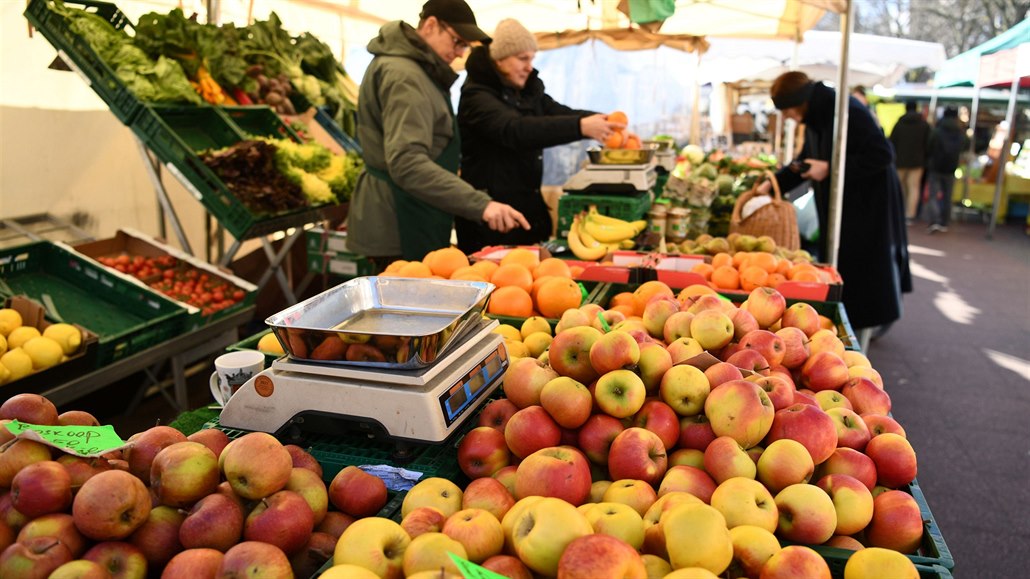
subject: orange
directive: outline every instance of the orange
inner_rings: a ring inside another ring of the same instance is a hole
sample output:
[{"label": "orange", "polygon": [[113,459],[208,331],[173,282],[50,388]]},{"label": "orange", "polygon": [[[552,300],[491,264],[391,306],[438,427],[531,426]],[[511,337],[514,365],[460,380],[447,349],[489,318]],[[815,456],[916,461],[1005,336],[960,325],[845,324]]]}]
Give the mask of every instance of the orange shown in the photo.
[{"label": "orange", "polygon": [[485,282],[488,281],[480,270],[470,266],[460,268],[452,273],[449,278],[452,280],[460,280],[481,281]]},{"label": "orange", "polygon": [[533,316],[533,306],[532,299],[527,291],[517,286],[507,286],[498,288],[492,293],[487,312],[491,314],[523,318],[527,318]]},{"label": "orange", "polygon": [[389,274],[390,273],[396,273],[400,268],[409,263],[408,261],[404,260],[395,260],[388,265],[384,270],[383,273]]},{"label": "orange", "polygon": [[822,281],[818,272],[813,270],[809,270],[800,270],[791,274],[789,279],[793,281],[806,282],[818,282]]},{"label": "orange", "polygon": [[808,271],[814,274],[817,272],[817,268],[809,263],[805,262],[801,262],[793,265],[790,269],[787,275],[788,279],[793,280],[800,272],[804,271]]},{"label": "orange", "polygon": [[718,288],[723,289],[739,289],[740,285],[738,270],[731,266],[722,266],[714,269],[711,278],[712,283]]},{"label": "orange", "polygon": [[545,282],[555,278],[558,276],[547,275],[538,278],[534,280],[530,293],[534,300],[534,303],[537,303],[537,294],[540,288]]},{"label": "orange", "polygon": [[513,248],[500,261],[501,266],[514,263],[520,264],[524,266],[531,272],[540,265],[539,251],[522,248]]},{"label": "orange", "polygon": [[434,274],[447,278],[458,269],[469,266],[469,262],[467,256],[460,250],[454,247],[447,247],[431,252],[423,260],[430,268]]},{"label": "orange", "polygon": [[641,284],[634,292],[634,315],[642,315],[647,304],[653,297],[660,296],[674,297],[675,295],[669,286],[663,282],[654,280]]},{"label": "orange", "polygon": [[537,308],[544,317],[551,318],[559,318],[568,309],[578,308],[582,300],[582,295],[579,284],[569,278],[555,277],[542,284],[537,293],[536,302]]},{"label": "orange", "polygon": [[607,115],[607,119],[609,122],[623,124],[628,124],[628,118],[626,114],[622,111],[617,110],[612,112]]},{"label": "orange", "polygon": [[759,266],[755,265],[749,265],[740,271],[739,280],[740,278],[740,285],[742,289],[749,292],[758,287],[762,287],[766,285],[769,274],[766,270]]},{"label": "orange", "polygon": [[533,279],[529,269],[522,264],[514,263],[510,263],[498,267],[491,277],[491,283],[499,287],[513,286],[517,286],[528,292],[532,291]]},{"label": "orange", "polygon": [[772,273],[777,270],[778,258],[772,254],[764,252],[755,252],[751,254],[748,265],[760,267],[768,273]]},{"label": "orange", "polygon": [[632,133],[627,133],[624,139],[623,148],[628,149],[641,149],[641,142],[640,138],[636,135]]},{"label": "orange", "polygon": [[403,277],[428,278],[433,275],[431,269],[424,263],[417,261],[412,261],[400,267],[395,273],[399,276]]},{"label": "orange", "polygon": [[632,309],[634,302],[634,297],[632,292],[624,291],[613,296],[609,301],[609,308],[621,305],[629,305]]},{"label": "orange", "polygon": [[605,139],[603,143],[606,148],[614,149],[618,149],[622,147],[625,139],[622,131],[614,131]]},{"label": "orange", "polygon": [[535,280],[545,276],[554,276],[571,278],[571,273],[568,264],[563,260],[554,257],[542,260],[538,266],[533,271],[533,276]]},{"label": "orange", "polygon": [[692,267],[690,271],[697,274],[702,276],[706,281],[710,279],[714,268],[712,264],[700,263]]},{"label": "orange", "polygon": [[715,254],[712,258],[711,264],[713,268],[717,268],[724,265],[733,265],[733,257],[730,253],[721,252]]},{"label": "orange", "polygon": [[733,254],[732,261],[732,265],[739,269],[745,262],[750,257],[749,252],[738,252]]},{"label": "orange", "polygon": [[481,272],[486,280],[490,281],[493,274],[499,266],[499,264],[493,261],[485,260],[474,262],[471,267],[475,268]]},{"label": "orange", "polygon": [[782,283],[788,279],[781,273],[777,272],[775,273],[769,274],[767,279],[766,284],[769,287],[775,288]]},{"label": "orange", "polygon": [[793,263],[788,259],[782,258],[777,261],[777,267],[775,273],[781,274],[785,277],[789,274],[791,267],[792,269]]},{"label": "orange", "polygon": [[570,275],[574,278],[578,278],[582,274],[585,269],[585,267],[578,265],[570,266]]},{"label": "orange", "polygon": [[634,309],[632,305],[626,304],[619,304],[621,305],[612,306],[607,309],[614,311],[617,311],[623,314],[628,320],[630,317],[634,317]]}]

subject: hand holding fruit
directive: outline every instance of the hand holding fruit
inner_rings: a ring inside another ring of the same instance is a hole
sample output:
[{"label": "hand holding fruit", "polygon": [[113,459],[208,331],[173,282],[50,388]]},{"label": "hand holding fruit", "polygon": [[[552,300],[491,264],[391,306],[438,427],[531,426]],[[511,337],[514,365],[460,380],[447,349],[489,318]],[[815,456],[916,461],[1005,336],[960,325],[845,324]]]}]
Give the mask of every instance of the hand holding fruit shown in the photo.
[{"label": "hand holding fruit", "polygon": [[612,133],[622,131],[626,126],[625,121],[616,118],[612,115],[594,114],[580,119],[580,131],[583,136],[591,138],[598,141],[604,142]]}]

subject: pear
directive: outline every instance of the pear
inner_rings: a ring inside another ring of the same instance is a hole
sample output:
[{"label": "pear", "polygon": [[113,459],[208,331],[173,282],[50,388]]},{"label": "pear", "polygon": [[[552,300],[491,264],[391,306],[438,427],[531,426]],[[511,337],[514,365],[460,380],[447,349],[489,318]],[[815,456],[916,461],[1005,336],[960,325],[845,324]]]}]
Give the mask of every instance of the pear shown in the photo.
[{"label": "pear", "polygon": [[771,236],[764,235],[757,238],[756,243],[755,250],[768,253],[772,253],[777,247],[776,241]]},{"label": "pear", "polygon": [[726,253],[730,253],[731,249],[726,239],[721,237],[717,237],[709,240],[704,243],[705,250],[709,253],[714,254],[722,252]]}]

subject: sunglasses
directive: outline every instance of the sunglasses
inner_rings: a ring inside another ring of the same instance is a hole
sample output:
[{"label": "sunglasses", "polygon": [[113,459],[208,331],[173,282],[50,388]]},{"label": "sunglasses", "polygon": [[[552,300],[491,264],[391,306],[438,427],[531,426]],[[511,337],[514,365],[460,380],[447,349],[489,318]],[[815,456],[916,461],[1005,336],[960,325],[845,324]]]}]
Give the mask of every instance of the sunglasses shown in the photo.
[{"label": "sunglasses", "polygon": [[458,51],[464,51],[470,48],[470,44],[455,33],[450,25],[442,21],[439,21],[443,29],[452,39],[454,49]]}]

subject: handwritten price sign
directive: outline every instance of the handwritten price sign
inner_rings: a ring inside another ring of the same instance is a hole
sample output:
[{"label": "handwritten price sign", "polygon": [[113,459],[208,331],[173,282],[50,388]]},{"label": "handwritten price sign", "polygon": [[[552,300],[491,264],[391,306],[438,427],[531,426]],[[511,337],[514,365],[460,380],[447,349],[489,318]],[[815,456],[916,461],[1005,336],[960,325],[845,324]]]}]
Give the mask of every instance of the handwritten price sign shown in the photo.
[{"label": "handwritten price sign", "polygon": [[4,426],[17,437],[33,440],[52,446],[68,453],[86,457],[99,456],[105,453],[124,447],[127,443],[118,436],[111,425],[97,426],[52,426],[27,424],[14,420]]}]

